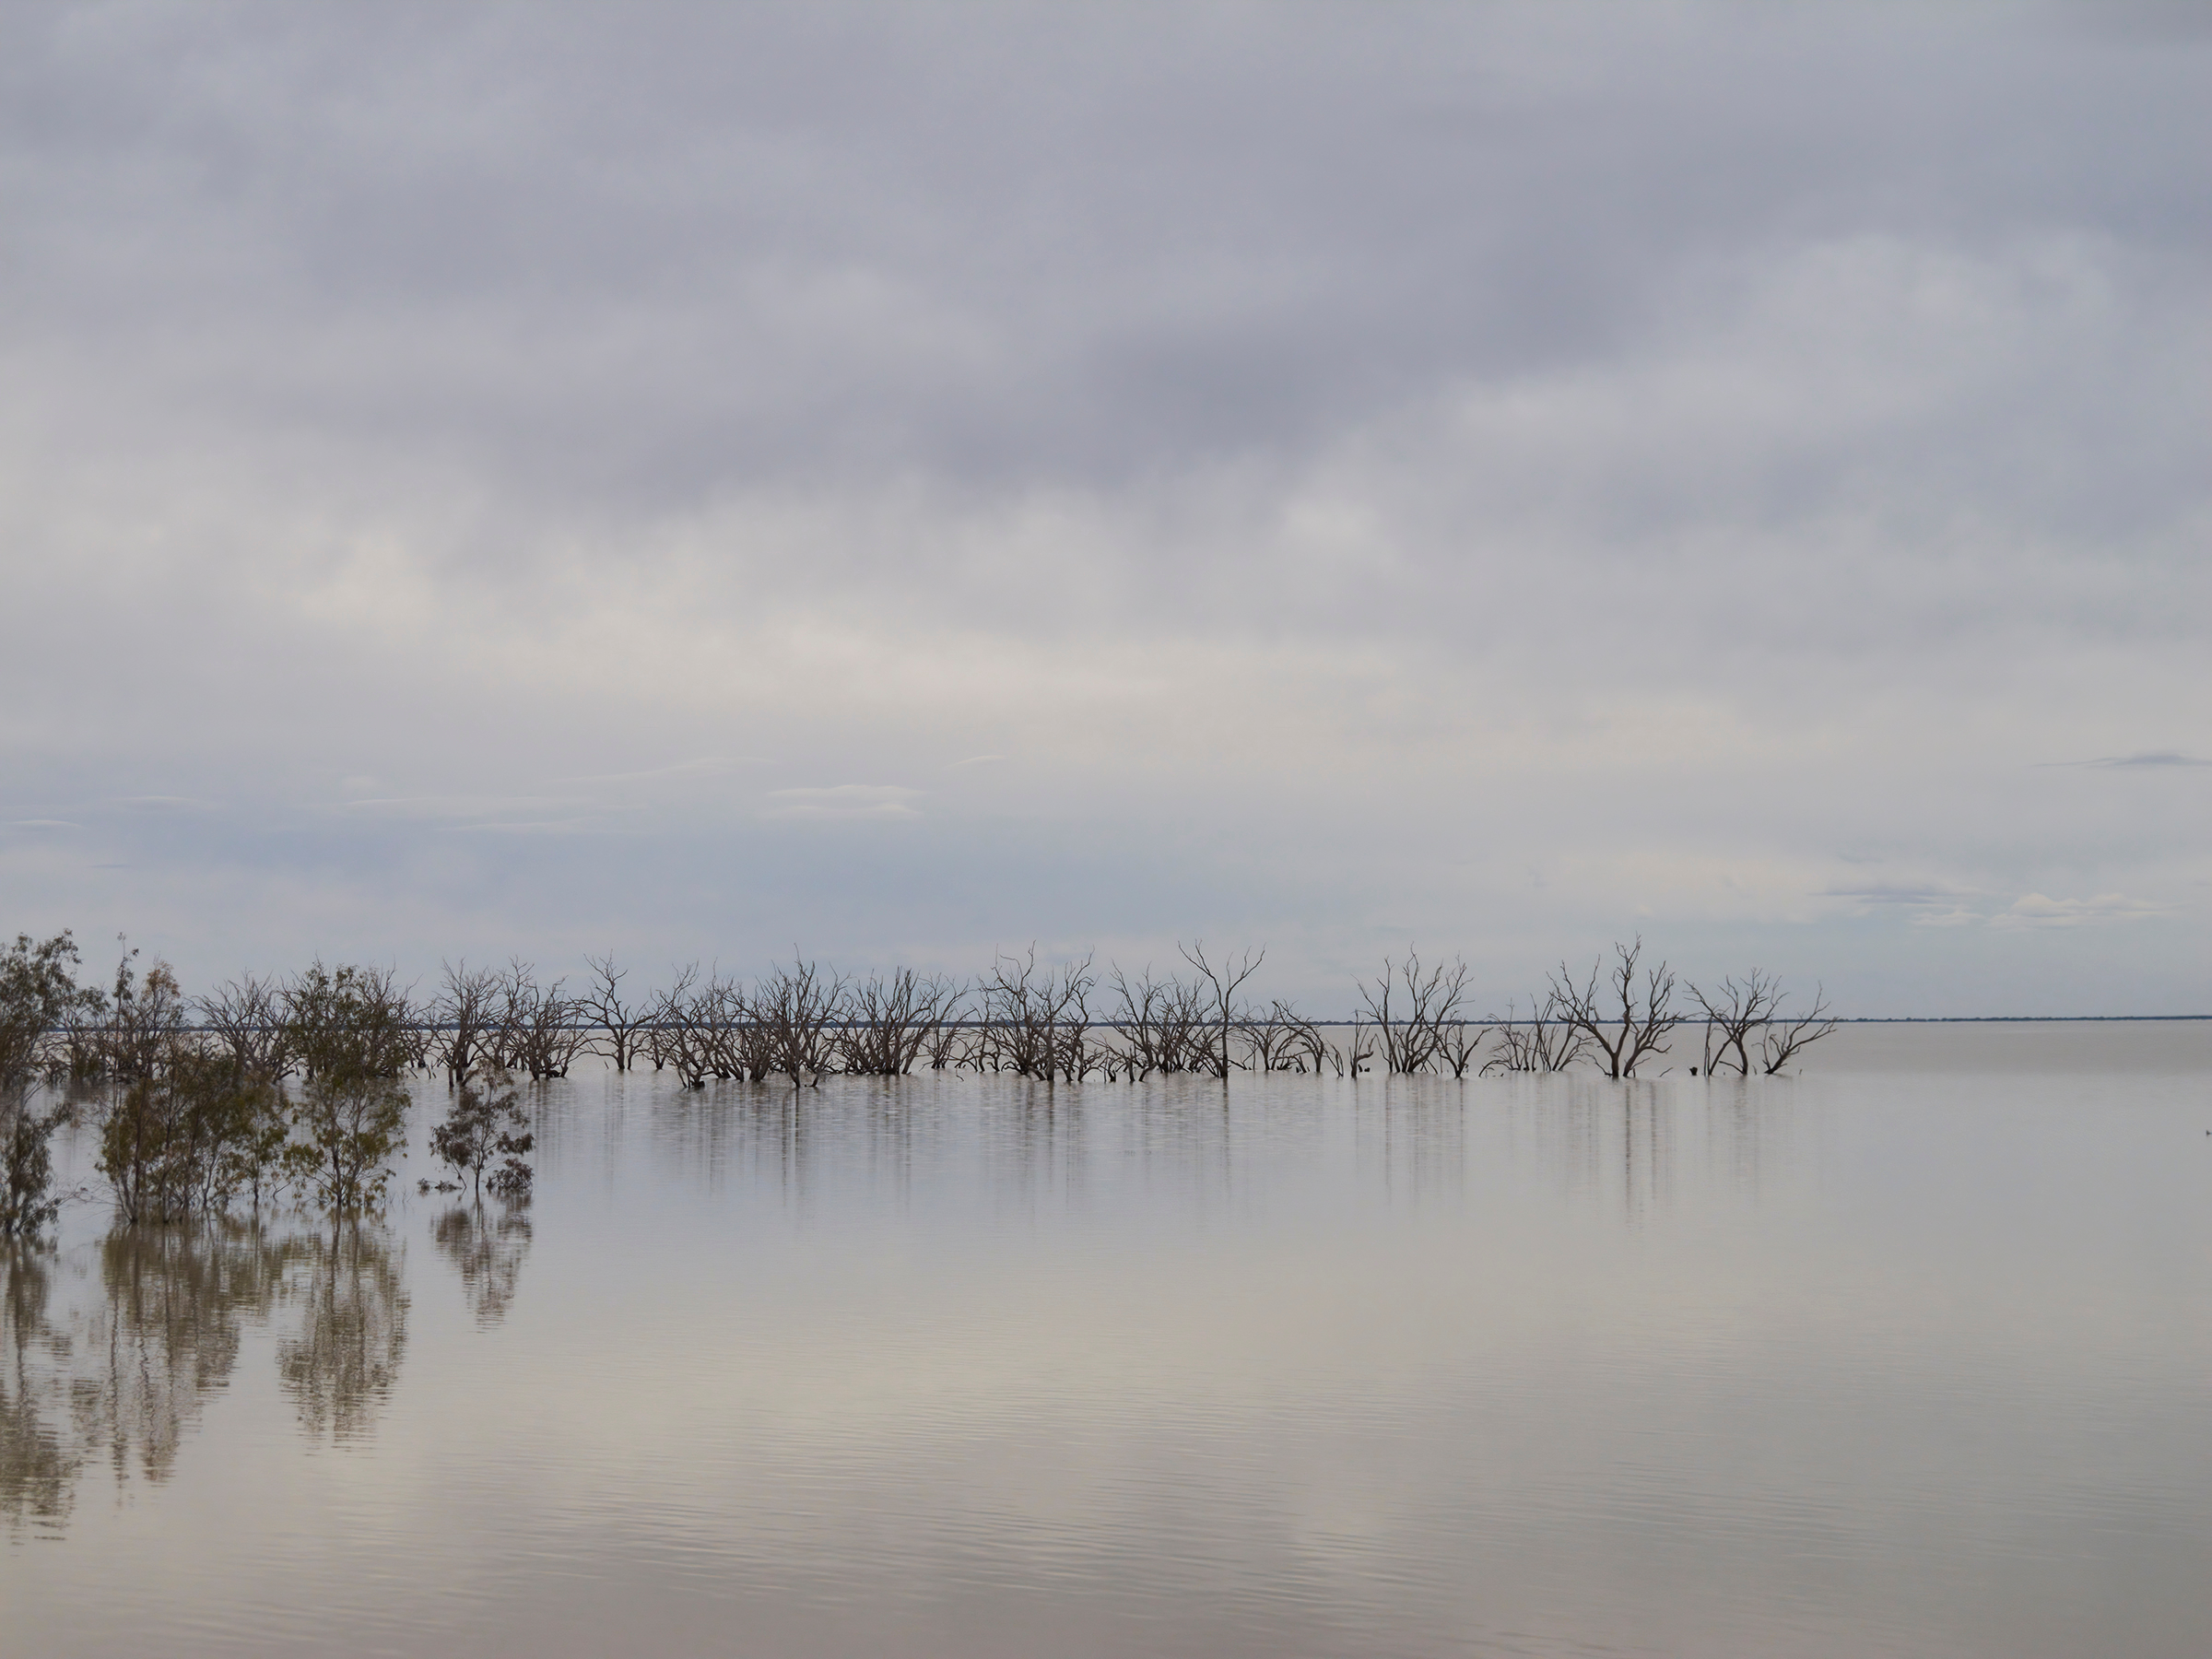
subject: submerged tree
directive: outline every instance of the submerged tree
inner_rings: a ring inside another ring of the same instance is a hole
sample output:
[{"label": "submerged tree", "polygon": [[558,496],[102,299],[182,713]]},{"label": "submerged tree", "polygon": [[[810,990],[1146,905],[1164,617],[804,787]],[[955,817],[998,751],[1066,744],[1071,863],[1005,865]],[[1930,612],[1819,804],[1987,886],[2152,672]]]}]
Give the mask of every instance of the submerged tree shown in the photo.
[{"label": "submerged tree", "polygon": [[1373,984],[1360,983],[1364,1018],[1378,1035],[1386,1069],[1394,1074],[1417,1074],[1441,1061],[1462,1077],[1479,1047],[1482,1030],[1467,1039],[1463,1010],[1467,967],[1461,958],[1425,970],[1417,953],[1410,953],[1403,965],[1384,959],[1382,973]]},{"label": "submerged tree", "polygon": [[309,1081],[326,1075],[377,1078],[397,1077],[416,1062],[422,1023],[393,971],[348,965],[329,969],[318,960],[288,985],[285,994],[285,1030],[290,1052]]},{"label": "submerged tree", "polygon": [[242,1075],[273,1083],[281,1081],[290,1069],[283,985],[274,979],[259,977],[248,972],[195,1000],[200,1019]]},{"label": "submerged tree", "polygon": [[325,1208],[344,1212],[380,1204],[393,1171],[388,1160],[403,1155],[408,1095],[398,1077],[416,1059],[418,1025],[392,971],[345,966],[330,971],[318,962],[293,982],[288,993],[288,1033],[306,1078],[289,1108],[295,1138],[286,1149],[286,1168]]},{"label": "submerged tree", "polygon": [[40,943],[19,934],[13,947],[0,954],[0,1239],[37,1233],[54,1218],[59,1205],[52,1196],[51,1135],[66,1116],[65,1105],[40,1112],[31,1104],[32,1087],[50,1066],[46,1045],[53,1034],[98,1007],[99,994],[79,989],[74,976],[79,955],[70,934],[66,930]]},{"label": "submerged tree", "polygon": [[1178,946],[1186,962],[1194,970],[1209,992],[1211,1039],[1207,1046],[1208,1070],[1226,1081],[1233,1065],[1230,1045],[1231,1030],[1247,1018],[1246,1011],[1237,999],[1244,984],[1255,974],[1266,957],[1264,947],[1256,953],[1249,950],[1233,959],[1225,958],[1218,963],[1209,961],[1201,940],[1195,940],[1188,947]]},{"label": "submerged tree", "polygon": [[[1116,965],[1110,968],[1105,983],[1120,1006],[1114,1011],[1121,1070],[1132,1078],[1142,1078],[1155,1073],[1173,1074],[1212,1070],[1212,1006],[1205,983],[1173,977],[1157,981],[1148,964],[1134,981]],[[1272,1054],[1272,1035],[1264,1033],[1257,1041],[1264,1053]]]},{"label": "submerged tree", "polygon": [[618,1072],[627,1072],[643,1053],[653,1014],[650,1004],[632,1004],[624,1001],[620,986],[629,971],[619,968],[611,950],[604,956],[585,958],[593,977],[592,989],[574,1005],[581,1014],[588,1015],[602,1034],[603,1045],[599,1050]]},{"label": "submerged tree", "polygon": [[481,1198],[490,1169],[489,1183],[495,1194],[515,1198],[528,1195],[534,1175],[527,1159],[535,1144],[525,1112],[517,1101],[516,1091],[507,1074],[482,1062],[462,1082],[457,1098],[446,1118],[430,1131],[430,1147],[434,1154],[471,1184],[474,1195]]},{"label": "submerged tree", "polygon": [[1039,969],[1033,942],[1022,957],[1002,952],[979,987],[984,1027],[976,1053],[980,1065],[1048,1081],[1077,1079],[1089,1067],[1085,1041],[1090,1022],[1088,1000],[1096,982],[1090,956]]},{"label": "submerged tree", "polygon": [[245,1072],[230,1055],[181,1047],[153,1072],[113,1095],[102,1118],[99,1167],[113,1188],[119,1215],[127,1223],[221,1212],[241,1192],[249,1192],[257,1209],[283,1162],[290,1124],[279,1087]]},{"label": "submerged tree", "polygon": [[1822,989],[1817,986],[1813,1007],[1804,1016],[1787,1018],[1781,1017],[1778,998],[1775,1017],[1770,1019],[1761,1038],[1760,1062],[1767,1076],[1778,1075],[1792,1059],[1807,1045],[1835,1031],[1838,1022],[1831,1014]]},{"label": "submerged tree", "polygon": [[495,1029],[494,1000],[499,977],[489,970],[470,971],[465,959],[458,966],[443,964],[444,981],[438,995],[429,1006],[429,1015],[433,1027],[430,1053],[447,1074],[449,1082],[457,1083],[476,1063],[489,1033]]},{"label": "submerged tree", "polygon": [[1785,1017],[1782,1009],[1788,999],[1778,977],[1754,969],[1740,984],[1733,978],[1724,979],[1716,991],[1691,986],[1691,995],[1706,1017],[1705,1065],[1709,1076],[1729,1066],[1741,1077],[1756,1069],[1775,1076],[1805,1047],[1832,1032],[1837,1026],[1822,992],[1817,988],[1813,1006],[1804,1017]]},{"label": "submerged tree", "polygon": [[1674,1007],[1675,978],[1665,961],[1646,967],[1642,964],[1643,943],[1639,934],[1630,945],[1615,944],[1615,961],[1608,971],[1600,960],[1584,982],[1577,982],[1563,962],[1550,989],[1564,1022],[1582,1034],[1604,1058],[1611,1078],[1631,1077],[1644,1058],[1666,1053],[1666,1038],[1686,1018]]},{"label": "submerged tree", "polygon": [[1498,1026],[1499,1048],[1481,1066],[1484,1073],[1556,1073],[1567,1070],[1583,1053],[1588,1040],[1582,1031],[1566,1019],[1556,989],[1532,1000],[1531,1016],[1524,1021],[1516,1018],[1511,1004],[1506,1019]]}]

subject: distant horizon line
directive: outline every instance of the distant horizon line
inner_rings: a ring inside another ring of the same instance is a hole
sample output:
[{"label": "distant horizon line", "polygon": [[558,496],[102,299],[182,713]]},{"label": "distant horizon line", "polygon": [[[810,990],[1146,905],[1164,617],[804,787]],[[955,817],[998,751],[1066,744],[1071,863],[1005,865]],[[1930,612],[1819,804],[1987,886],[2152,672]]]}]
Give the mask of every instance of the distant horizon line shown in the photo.
[{"label": "distant horizon line", "polygon": [[[1836,1025],[2206,1022],[2212,1020],[2212,1013],[2159,1015],[1936,1016],[1822,1017]],[[1528,1026],[1539,1023],[1528,1018],[1474,1017],[1444,1020],[1443,1024],[1462,1028],[1475,1026],[1489,1028]],[[1381,1022],[1367,1017],[1324,1018],[1304,1021],[1315,1029],[1375,1025]],[[1065,1021],[1095,1030],[1132,1029],[1143,1022],[1111,1018]],[[204,1023],[188,1023],[172,1028],[182,1034],[218,1035],[224,1028]],[[582,1019],[549,1028],[566,1030],[594,1030],[606,1029],[603,1021]],[[431,1020],[410,1022],[407,1029],[434,1031],[456,1029],[451,1021]],[[941,1023],[959,1028],[985,1028],[993,1023],[988,1018],[964,1018]],[[858,1027],[865,1022],[843,1018],[828,1022],[832,1029]],[[1712,1023],[1689,1015],[1677,1023],[1682,1028]],[[254,1025],[256,1030],[277,1030],[278,1025]],[[1220,1022],[1210,1018],[1199,1023],[1210,1027]]]}]

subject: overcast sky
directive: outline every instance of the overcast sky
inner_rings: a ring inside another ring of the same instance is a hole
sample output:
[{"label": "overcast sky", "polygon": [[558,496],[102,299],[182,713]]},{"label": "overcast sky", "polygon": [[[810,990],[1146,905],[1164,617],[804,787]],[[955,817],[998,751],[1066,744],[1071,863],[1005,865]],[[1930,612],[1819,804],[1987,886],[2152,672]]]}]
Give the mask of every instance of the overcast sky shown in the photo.
[{"label": "overcast sky", "polygon": [[2205,1012],[2212,1004],[2212,7],[2180,6],[1108,6],[0,5],[0,929],[131,936],[198,985],[321,955],[433,975],[441,959],[531,957],[557,972],[612,946],[650,980],[695,957],[748,971],[795,945],[841,964],[981,968],[1004,945],[1165,963],[1179,937],[1269,947],[1261,988],[1333,1012],[1385,951],[1465,952],[1488,1005],[1637,929],[1694,977],[1766,966],[1860,1014]]}]

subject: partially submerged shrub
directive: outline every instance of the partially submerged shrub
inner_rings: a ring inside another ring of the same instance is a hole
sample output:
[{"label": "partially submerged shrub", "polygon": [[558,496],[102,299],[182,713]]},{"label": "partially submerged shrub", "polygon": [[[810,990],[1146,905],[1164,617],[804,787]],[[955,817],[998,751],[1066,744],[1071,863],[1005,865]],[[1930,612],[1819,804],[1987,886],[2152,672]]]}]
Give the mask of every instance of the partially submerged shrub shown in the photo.
[{"label": "partially submerged shrub", "polygon": [[480,1063],[462,1080],[455,1101],[446,1118],[430,1131],[431,1151],[468,1183],[478,1197],[488,1184],[495,1194],[513,1201],[529,1195],[534,1173],[527,1160],[535,1141],[511,1079],[504,1071]]},{"label": "partially submerged shrub", "polygon": [[99,1167],[114,1190],[119,1215],[125,1221],[165,1219],[220,1212],[241,1193],[249,1193],[256,1208],[274,1185],[285,1157],[290,1124],[284,1098],[276,1085],[245,1072],[231,1056],[182,1048],[153,1072],[114,1095],[102,1117]]},{"label": "partially submerged shrub", "polygon": [[33,1085],[56,1063],[48,1053],[48,1042],[73,1021],[98,1008],[99,994],[77,987],[74,974],[80,955],[66,930],[40,943],[19,934],[12,947],[0,954],[0,1237],[24,1236],[42,1230],[58,1214],[58,1202],[52,1197],[51,1135],[68,1115],[65,1106],[38,1112],[30,1100]]}]

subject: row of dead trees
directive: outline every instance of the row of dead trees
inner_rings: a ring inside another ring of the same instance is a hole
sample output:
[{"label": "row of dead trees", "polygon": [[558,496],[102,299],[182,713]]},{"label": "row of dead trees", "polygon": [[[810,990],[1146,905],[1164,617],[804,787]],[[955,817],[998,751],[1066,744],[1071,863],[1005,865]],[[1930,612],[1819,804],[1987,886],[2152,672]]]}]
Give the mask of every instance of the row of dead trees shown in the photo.
[{"label": "row of dead trees", "polygon": [[1533,1000],[1526,1018],[1510,1017],[1497,1026],[1495,1051],[1483,1062],[1486,1072],[1559,1072],[1587,1062],[1614,1078],[1627,1078],[1672,1052],[1675,1034],[1686,1026],[1702,1026],[1700,1064],[1690,1067],[1691,1075],[1780,1076],[1806,1047],[1832,1032],[1838,1024],[1822,992],[1817,989],[1809,1007],[1794,1011],[1779,977],[1755,969],[1740,981],[1727,977],[1712,988],[1681,982],[1665,961],[1650,961],[1640,935],[1579,976],[1563,962]]},{"label": "row of dead trees", "polygon": [[1677,1053],[1684,1027],[1702,1028],[1693,1073],[1776,1075],[1836,1025],[1822,996],[1794,1013],[1777,977],[1759,971],[1707,987],[1684,983],[1637,938],[1579,975],[1562,963],[1527,1006],[1479,1019],[1470,1012],[1464,959],[1386,959],[1348,1021],[1316,1022],[1282,1000],[1258,1001],[1246,994],[1265,952],[1219,959],[1191,944],[1174,973],[1096,968],[1090,957],[1041,963],[1035,949],[999,957],[982,978],[965,982],[908,969],[851,978],[802,957],[748,982],[691,966],[665,987],[638,994],[612,955],[589,959],[589,976],[576,988],[516,959],[500,970],[448,965],[433,995],[418,1001],[388,970],[313,967],[286,979],[244,976],[188,1000],[166,971],[133,978],[127,955],[112,993],[85,999],[53,1032],[46,1071],[57,1080],[131,1082],[148,1075],[187,1023],[241,1075],[274,1083],[328,1068],[333,1030],[356,1045],[366,1019],[384,1065],[441,1072],[453,1084],[477,1071],[559,1078],[587,1054],[622,1070],[672,1071],[691,1088],[720,1078],[812,1084],[831,1074],[897,1076],[922,1070],[1009,1074],[1056,1082],[1265,1071],[1343,1076],[1545,1073],[1591,1065],[1611,1077],[1636,1077]]}]

